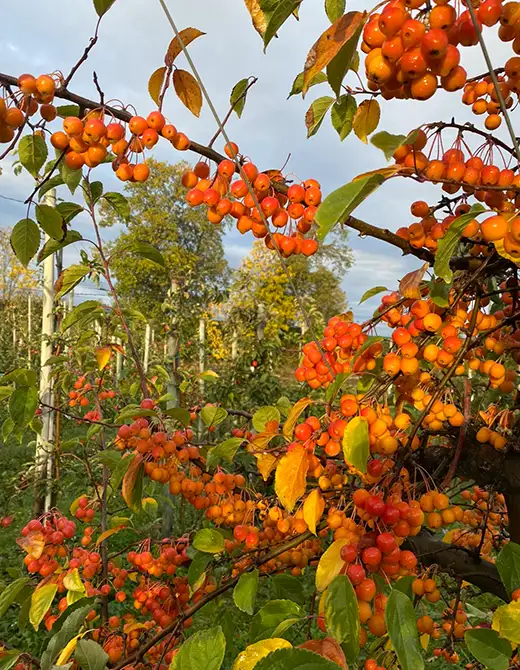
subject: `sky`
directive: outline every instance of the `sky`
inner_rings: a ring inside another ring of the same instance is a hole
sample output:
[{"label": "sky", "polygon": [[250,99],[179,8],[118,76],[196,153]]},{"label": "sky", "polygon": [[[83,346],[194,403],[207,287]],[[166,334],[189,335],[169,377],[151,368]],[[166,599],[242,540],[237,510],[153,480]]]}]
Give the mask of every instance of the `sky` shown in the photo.
[{"label": "sky", "polygon": [[[322,0],[303,0],[299,21],[289,19],[264,53],[261,38],[254,30],[243,0],[194,0],[187,1],[166,0],[178,28],[195,27],[207,33],[191,44],[190,52],[221,118],[228,111],[230,91],[238,80],[253,75],[259,80],[251,90],[241,120],[233,114],[227,126],[230,137],[262,169],[281,168],[290,157],[285,172],[301,179],[314,178],[321,183],[324,196],[349,181],[358,174],[387,165],[381,150],[363,144],[353,133],[342,143],[327,118],[317,135],[307,140],[303,116],[314,98],[331,94],[326,83],[312,88],[304,100],[295,96],[286,100],[294,79],[301,70],[310,47],[330,24],[324,12]],[[164,53],[173,34],[157,0],[117,0],[102,20],[98,44],[73,80],[70,90],[96,100],[92,76],[95,70],[107,101],[117,99],[133,105],[144,117],[155,107],[146,90],[150,74],[163,63]],[[88,43],[97,19],[91,0],[19,0],[2,13],[3,30],[0,37],[1,71],[16,76],[26,71],[35,75],[60,70],[67,74]],[[355,262],[342,284],[357,321],[369,318],[379,303],[376,298],[359,305],[359,299],[367,289],[380,284],[395,289],[401,276],[422,263],[375,239],[361,238],[353,230],[349,239]],[[378,226],[393,230],[413,222],[408,208],[415,199],[424,199],[433,203],[440,197],[436,188],[403,178],[388,181],[356,210],[356,216]],[[457,117],[457,121],[482,121],[460,103],[460,93],[439,92],[427,102],[382,100],[382,114],[379,129],[405,135],[420,124]],[[0,226],[12,226],[25,215],[25,206],[8,198],[24,200],[33,188],[29,175],[16,176],[4,165],[0,180]],[[171,92],[163,108],[168,120],[194,140],[205,145],[215,132],[215,123],[206,104],[197,120]],[[253,238],[233,230],[225,235],[225,254],[231,266],[236,268],[251,246]],[[463,50],[463,64],[471,76],[486,71],[479,47]],[[197,159],[191,152],[182,155],[160,141],[153,153],[159,160]],[[113,177],[109,166],[103,166],[97,177],[105,182],[105,190],[122,190],[122,184]],[[510,47],[490,39],[498,67],[510,54]],[[75,262],[80,251],[66,250],[65,263]],[[77,218],[77,230],[86,235],[88,221]],[[365,2],[349,2],[349,10],[369,8]],[[182,54],[175,64],[189,70]],[[222,142],[214,147],[222,151]]]}]

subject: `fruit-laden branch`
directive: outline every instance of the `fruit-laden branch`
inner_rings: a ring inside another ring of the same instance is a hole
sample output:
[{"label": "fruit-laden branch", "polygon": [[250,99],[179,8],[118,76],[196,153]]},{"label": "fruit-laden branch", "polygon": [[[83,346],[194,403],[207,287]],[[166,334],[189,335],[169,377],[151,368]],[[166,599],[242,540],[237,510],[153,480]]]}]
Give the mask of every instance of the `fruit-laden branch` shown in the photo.
[{"label": "fruit-laden branch", "polygon": [[[434,255],[426,249],[416,249],[410,245],[408,241],[400,237],[388,229],[383,229],[363,221],[350,215],[342,224],[358,231],[362,235],[366,235],[390,244],[398,248],[406,255],[412,255],[433,265]],[[62,87],[56,90],[55,97],[78,105],[81,110],[95,109],[101,105],[94,101],[74,93]],[[189,150],[210,160],[219,163],[227,158],[212,148],[190,140]],[[476,269],[481,262],[475,258],[453,258],[450,263],[452,270]],[[132,117],[131,113],[123,109],[119,109],[109,105],[103,105],[106,113],[121,121],[128,123]],[[0,72],[0,85],[17,87],[17,78]],[[287,193],[287,185],[282,182],[273,182],[273,188],[280,193]]]},{"label": "fruit-laden branch", "polygon": [[471,583],[485,592],[493,594],[508,602],[507,594],[495,565],[477,556],[469,549],[443,543],[442,539],[427,530],[423,530],[418,535],[409,537],[401,547],[411,550],[417,557],[422,565],[437,565],[443,571]]}]

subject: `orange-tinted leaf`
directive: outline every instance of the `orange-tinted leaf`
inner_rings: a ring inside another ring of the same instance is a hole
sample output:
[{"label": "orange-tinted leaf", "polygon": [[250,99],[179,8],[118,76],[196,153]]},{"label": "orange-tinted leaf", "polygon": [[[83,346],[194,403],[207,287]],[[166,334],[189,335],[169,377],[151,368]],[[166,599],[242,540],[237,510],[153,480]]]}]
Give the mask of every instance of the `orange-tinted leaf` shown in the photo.
[{"label": "orange-tinted leaf", "polygon": [[309,493],[304,503],[303,510],[303,517],[310,531],[316,535],[316,526],[320,519],[324,511],[325,503],[320,491],[318,487]]},{"label": "orange-tinted leaf", "polygon": [[251,16],[254,28],[263,38],[267,27],[267,19],[264,12],[261,8],[258,0],[245,0],[245,4]]},{"label": "orange-tinted leaf", "polygon": [[79,502],[81,498],[85,496],[84,492],[74,500],[71,504],[69,510],[71,515],[75,515],[75,513],[77,510],[79,506]]},{"label": "orange-tinted leaf", "polygon": [[35,559],[39,559],[43,552],[45,545],[45,541],[43,533],[40,531],[33,531],[28,533],[28,535],[16,539],[16,543],[27,553],[32,555]]},{"label": "orange-tinted leaf", "polygon": [[96,347],[95,353],[99,371],[100,370],[103,370],[109,362],[111,355],[111,347]]},{"label": "orange-tinted leaf", "polygon": [[348,667],[346,658],[342,648],[334,638],[329,637],[322,639],[309,640],[299,646],[299,647],[313,652],[331,661],[339,666],[343,670],[348,670]]},{"label": "orange-tinted leaf", "polygon": [[148,83],[148,91],[153,101],[158,105],[160,104],[160,95],[162,90],[167,69],[167,68],[163,66],[154,71],[154,72],[151,76]]},{"label": "orange-tinted leaf", "polygon": [[420,269],[408,273],[400,280],[399,287],[400,292],[403,297],[409,299],[420,299],[421,297],[419,286],[429,265],[427,262]]},{"label": "orange-tinted leaf", "polygon": [[334,579],[338,575],[345,564],[340,555],[341,549],[350,541],[347,539],[340,539],[334,541],[328,548],[321,557],[316,570],[316,589],[321,592],[325,590]]},{"label": "orange-tinted leaf", "polygon": [[280,457],[267,453],[254,453],[257,460],[257,467],[265,482],[268,480],[270,475],[277,465],[280,459]]},{"label": "orange-tinted leaf", "polygon": [[129,508],[133,510],[137,510],[140,508],[141,500],[141,491],[138,489],[142,489],[143,465],[143,456],[138,453],[133,459],[123,479],[122,486],[122,496]]},{"label": "orange-tinted leaf", "polygon": [[366,144],[368,135],[372,133],[378,126],[381,112],[379,104],[375,98],[374,98],[361,102],[356,112],[353,119],[353,129],[358,138]]},{"label": "orange-tinted leaf", "polygon": [[188,71],[176,69],[173,75],[173,81],[175,90],[179,98],[183,103],[195,116],[199,117],[202,104],[202,93],[199,85],[196,79]]},{"label": "orange-tinted leaf", "polygon": [[186,28],[179,32],[179,36],[174,37],[170,43],[165,58],[165,63],[167,66],[171,66],[177,57],[182,51],[181,40],[185,47],[189,45],[193,41],[200,36],[205,35],[205,33],[195,28]]},{"label": "orange-tinted leaf", "polygon": [[278,431],[267,431],[256,434],[251,440],[250,443],[250,447],[249,451],[254,452],[262,451],[269,443],[273,438],[279,435]]},{"label": "orange-tinted leaf", "polygon": [[121,355],[125,355],[125,351],[122,345],[121,345],[117,343],[111,343],[110,346],[112,349],[112,350],[117,352],[121,354]]},{"label": "orange-tinted leaf", "polygon": [[402,165],[395,164],[390,166],[377,169],[366,172],[356,176],[353,180],[354,181],[360,180],[375,175],[381,175],[384,179],[388,179],[398,173],[411,173],[414,169],[407,168]]},{"label": "orange-tinted leaf", "polygon": [[306,484],[306,478],[309,465],[308,454],[305,448],[298,444],[296,447],[283,456],[277,466],[275,478],[275,491],[282,505],[289,511],[293,510],[297,500],[302,497],[305,492]]},{"label": "orange-tinted leaf", "polygon": [[104,540],[113,535],[124,529],[126,527],[123,525],[113,528],[109,529],[103,532],[97,539],[95,545],[96,547],[100,545]]},{"label": "orange-tinted leaf", "polygon": [[314,77],[326,67],[338,53],[348,40],[355,34],[365,17],[365,13],[357,12],[349,12],[340,18],[324,32],[310,50],[307,56],[304,68],[304,77],[302,93],[305,94],[309,88]]},{"label": "orange-tinted leaf", "polygon": [[302,398],[295,404],[288,414],[288,415],[283,427],[283,434],[288,440],[292,439],[293,432],[299,417],[304,410],[308,405],[312,404],[312,400],[309,398]]}]

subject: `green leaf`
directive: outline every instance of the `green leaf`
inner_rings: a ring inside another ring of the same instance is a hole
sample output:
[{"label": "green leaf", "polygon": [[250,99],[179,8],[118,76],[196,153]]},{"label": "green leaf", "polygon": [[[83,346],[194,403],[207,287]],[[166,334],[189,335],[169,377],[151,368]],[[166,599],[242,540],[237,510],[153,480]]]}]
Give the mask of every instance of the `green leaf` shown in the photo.
[{"label": "green leaf", "polygon": [[0,617],[4,616],[11,604],[17,601],[17,597],[30,580],[28,577],[23,577],[12,582],[0,593]]},{"label": "green leaf", "polygon": [[353,117],[357,109],[357,104],[355,98],[349,94],[341,95],[335,102],[331,111],[331,121],[334,128],[342,141],[349,135],[352,130]]},{"label": "green leaf", "polygon": [[259,577],[259,572],[256,568],[250,572],[244,572],[240,577],[238,582],[233,591],[233,599],[238,609],[250,615],[253,615],[255,602],[258,589]]},{"label": "green leaf", "polygon": [[366,473],[367,463],[370,449],[369,446],[369,439],[368,422],[362,417],[354,417],[348,423],[342,439],[343,452],[346,463],[352,466],[362,473]]},{"label": "green leaf", "polygon": [[331,403],[344,383],[351,375],[351,373],[338,373],[334,379],[333,383],[328,386],[325,392],[325,397],[326,401]]},{"label": "green leaf", "polygon": [[496,560],[496,565],[501,579],[509,595],[515,590],[520,588],[520,545],[513,542],[508,542],[501,550]]},{"label": "green leaf", "polygon": [[192,559],[188,569],[188,584],[192,587],[198,580],[205,571],[212,559],[211,555],[207,553],[197,551],[195,555]]},{"label": "green leaf", "polygon": [[208,452],[206,459],[206,464],[208,468],[213,468],[222,460],[226,460],[227,462],[232,463],[236,453],[244,441],[243,438],[237,438],[233,437],[228,439],[216,446],[211,448]]},{"label": "green leaf", "polygon": [[394,135],[385,131],[377,133],[371,137],[370,142],[384,153],[386,159],[390,160],[398,147],[403,145],[406,141],[406,136],[402,135]]},{"label": "green leaf", "polygon": [[69,188],[71,194],[74,194],[81,181],[83,174],[81,169],[76,169],[76,170],[69,168],[63,160],[60,164],[60,174],[64,184]]},{"label": "green leaf", "polygon": [[166,267],[165,261],[162,255],[157,248],[150,244],[146,242],[140,241],[136,241],[131,244],[130,251],[133,253],[141,257],[151,261],[164,268]]},{"label": "green leaf", "polygon": [[273,595],[276,598],[290,599],[300,605],[304,605],[305,601],[305,597],[303,585],[301,580],[291,575],[282,573],[274,576],[272,580]]},{"label": "green leaf", "polygon": [[332,582],[326,592],[324,617],[327,631],[343,647],[349,663],[353,663],[357,657],[359,652],[360,621],[357,597],[349,578],[345,575],[338,575]]},{"label": "green leaf", "polygon": [[46,584],[35,590],[32,595],[31,600],[31,605],[29,615],[29,619],[35,630],[37,630],[44,616],[51,605],[58,588],[56,584]]},{"label": "green leaf", "polygon": [[484,628],[477,629],[467,630],[464,635],[464,639],[471,654],[481,663],[490,670],[507,670],[510,665],[510,660],[513,652],[512,647],[509,641],[500,637],[497,631]]},{"label": "green leaf", "polygon": [[2,651],[2,655],[0,657],[0,670],[10,670],[17,662],[21,654],[21,652],[14,650]]},{"label": "green leaf", "polygon": [[215,426],[220,424],[227,418],[228,414],[226,410],[220,407],[213,406],[211,405],[207,405],[201,409],[200,416],[206,426]]},{"label": "green leaf", "polygon": [[390,290],[387,287],[383,286],[376,286],[366,291],[363,295],[359,302],[359,304],[361,304],[367,300],[382,292]]},{"label": "green leaf", "polygon": [[438,240],[438,246],[435,257],[434,269],[436,276],[442,279],[447,283],[451,283],[453,278],[453,273],[450,267],[450,261],[460,240],[461,235],[468,224],[480,213],[487,211],[481,204],[476,204],[471,207],[469,212],[458,217],[451,223],[444,237]]},{"label": "green leaf", "polygon": [[71,265],[64,270],[61,276],[62,280],[60,289],[57,293],[55,299],[57,301],[76,287],[90,272],[90,269],[87,265]]},{"label": "green leaf", "polygon": [[106,667],[109,657],[102,647],[96,641],[85,639],[80,639],[77,644],[74,657],[80,667],[84,670],[102,670]]},{"label": "green leaf", "polygon": [[263,658],[254,666],[254,670],[338,670],[339,665],[322,656],[305,649],[291,648],[275,650]]},{"label": "green leaf", "polygon": [[388,598],[385,610],[385,620],[390,640],[397,655],[400,667],[404,670],[424,670],[424,662],[417,629],[415,609],[410,599],[403,593],[393,588]]},{"label": "green leaf", "polygon": [[189,411],[183,408],[174,407],[164,411],[165,415],[169,416],[185,426],[188,426],[191,422],[191,417]]},{"label": "green leaf", "polygon": [[199,551],[206,553],[214,554],[223,552],[225,546],[224,541],[224,537],[218,530],[207,528],[205,528],[198,531],[193,539],[192,546]]},{"label": "green leaf", "polygon": [[[88,613],[92,608],[92,603],[85,605],[83,601],[79,601],[70,605],[65,612],[55,623],[52,630],[55,632],[41,658],[41,670],[52,670],[55,662],[61,652],[64,648],[77,634],[85,620]],[[75,608],[72,612],[70,608]],[[47,587],[43,586],[40,590]],[[56,585],[47,585],[51,587]]]},{"label": "green leaf", "polygon": [[21,138],[18,147],[18,151],[20,162],[28,171],[32,176],[37,177],[47,158],[48,154],[47,146],[44,138],[39,135],[26,135]]},{"label": "green leaf", "polygon": [[43,183],[38,192],[40,200],[48,191],[57,187],[63,185],[63,181],[60,175],[56,175],[44,183]]},{"label": "green leaf", "polygon": [[64,220],[68,223],[76,216],[85,209],[76,203],[68,202],[61,202],[56,205],[56,209],[62,216]]},{"label": "green leaf", "polygon": [[87,205],[92,205],[96,203],[103,194],[103,185],[101,181],[88,182],[85,178],[83,181],[83,192],[85,201]]},{"label": "green leaf", "polygon": [[325,11],[330,22],[333,23],[341,17],[345,13],[346,7],[346,0],[325,0]]},{"label": "green leaf", "polygon": [[57,109],[57,116],[64,119],[70,116],[74,116],[79,117],[80,111],[79,105],[73,104],[69,104],[65,105],[57,106],[56,111]]},{"label": "green leaf", "polygon": [[4,442],[6,441],[13,431],[15,426],[14,421],[10,418],[12,417],[7,417],[9,418],[6,418],[2,425],[2,438]]},{"label": "green leaf", "polygon": [[449,294],[453,284],[447,284],[443,281],[432,281],[428,283],[429,289],[429,295],[432,301],[437,305],[441,307],[445,308],[449,306]]},{"label": "green leaf", "polygon": [[0,379],[1,382],[6,383],[14,382],[17,387],[22,386],[35,386],[37,382],[37,378],[35,370],[28,369],[22,368],[18,368],[20,369],[15,369],[2,376]]},{"label": "green leaf", "polygon": [[237,115],[240,118],[243,112],[245,105],[247,96],[246,91],[250,80],[246,78],[241,80],[233,87],[230,98],[230,105],[233,106],[233,110]]},{"label": "green leaf", "polygon": [[116,192],[107,192],[102,196],[109,204],[115,211],[119,216],[126,220],[130,219],[130,207],[128,201],[125,196],[120,193]]},{"label": "green leaf", "polygon": [[60,241],[53,239],[48,239],[40,251],[37,258],[37,262],[40,263],[52,254],[57,252],[58,250],[83,239],[81,234],[74,230],[68,230],[64,238]]},{"label": "green leaf", "polygon": [[9,404],[9,411],[15,427],[20,428],[25,428],[33,418],[38,404],[38,390],[34,387],[27,387],[23,386],[16,389],[10,397]]},{"label": "green leaf", "polygon": [[114,4],[115,0],[94,0],[94,7],[99,17],[103,16],[111,7]]},{"label": "green leaf", "polygon": [[169,670],[219,670],[223,662],[225,653],[226,643],[225,637],[221,627],[217,626],[206,630],[202,630],[194,634],[181,646],[179,651],[174,657]]},{"label": "green leaf", "polygon": [[36,218],[41,228],[52,238],[59,240],[63,238],[66,232],[65,224],[61,215],[56,209],[47,205],[41,204],[36,206]]},{"label": "green leaf", "polygon": [[146,409],[131,405],[123,408],[116,418],[116,422],[119,423],[129,421],[127,420],[142,417],[152,417],[157,418],[158,416],[157,411],[150,409]]},{"label": "green leaf", "polygon": [[319,227],[317,235],[319,239],[323,240],[330,231],[338,222],[346,220],[359,205],[386,180],[381,174],[376,174],[357,179],[333,191],[324,201],[318,209],[315,219]]},{"label": "green leaf", "polygon": [[364,24],[366,19],[362,19],[357,29],[341,48],[340,50],[328,64],[326,69],[328,81],[337,98],[340,94],[343,81],[348,71],[355,68],[357,64],[356,57],[359,40],[362,33]]},{"label": "green leaf", "polygon": [[127,471],[135,456],[135,454],[130,454],[120,459],[120,461],[112,472],[110,480],[110,485],[114,492],[118,489]]},{"label": "green leaf", "polygon": [[[303,89],[304,77],[304,71],[298,74],[293,83],[292,88],[289,94],[288,99],[292,96],[301,94]],[[327,81],[326,75],[322,72],[318,72],[309,84],[309,88],[311,87]]]},{"label": "green leaf", "polygon": [[217,373],[212,370],[206,370],[199,374],[199,379],[200,379],[206,382],[214,383],[218,380],[219,376]]},{"label": "green leaf", "polygon": [[91,314],[102,310],[101,302],[94,300],[89,300],[84,302],[83,302],[76,306],[69,312],[65,316],[61,324],[61,331],[64,332],[86,316],[87,314]]},{"label": "green leaf", "polygon": [[392,588],[397,590],[405,594],[409,599],[413,601],[413,597],[412,584],[415,579],[415,575],[408,575],[400,578],[396,581],[392,583]]},{"label": "green leaf", "polygon": [[266,429],[266,423],[273,421],[280,422],[281,416],[279,411],[276,407],[270,406],[265,406],[260,408],[253,414],[252,421],[253,426],[257,432],[264,432]]},{"label": "green leaf", "polygon": [[269,20],[263,37],[264,43],[264,49],[266,49],[268,45],[279,29],[287,19],[288,19],[298,6],[302,0],[278,0],[277,4],[269,18]]},{"label": "green leaf", "polygon": [[328,96],[324,96],[312,102],[305,116],[305,123],[307,130],[307,138],[309,138],[317,133],[321,125],[326,114],[334,102],[334,98]]},{"label": "green leaf", "polygon": [[12,231],[10,241],[14,252],[19,261],[26,267],[37,252],[40,242],[40,231],[37,225],[33,220],[27,218],[19,221],[14,227]]},{"label": "green leaf", "polygon": [[291,600],[282,599],[280,600],[274,600],[270,601],[259,610],[252,619],[250,631],[250,642],[252,643],[272,636],[277,627],[289,618],[299,618],[303,615],[299,606]]},{"label": "green leaf", "polygon": [[14,390],[14,388],[10,386],[0,386],[0,401],[11,396]]}]

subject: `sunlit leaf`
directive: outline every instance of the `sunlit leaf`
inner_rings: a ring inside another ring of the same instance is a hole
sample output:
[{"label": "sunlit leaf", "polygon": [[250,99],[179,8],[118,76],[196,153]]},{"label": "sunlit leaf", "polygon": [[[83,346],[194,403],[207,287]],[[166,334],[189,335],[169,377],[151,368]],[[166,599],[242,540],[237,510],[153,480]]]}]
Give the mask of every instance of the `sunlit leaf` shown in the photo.
[{"label": "sunlit leaf", "polygon": [[[288,99],[292,96],[301,94],[303,89],[304,77],[304,71],[298,74],[293,83],[292,88],[289,94]],[[323,83],[327,81],[326,75],[322,72],[318,72],[310,83],[309,88],[318,84]]]},{"label": "sunlit leaf", "polygon": [[305,116],[305,123],[307,130],[307,138],[309,138],[317,133],[327,112],[335,101],[333,97],[328,96],[324,96],[313,101]]},{"label": "sunlit leaf", "polygon": [[372,136],[370,141],[373,146],[382,150],[387,160],[391,159],[396,149],[406,141],[406,136],[402,135],[396,135],[389,133],[386,131],[382,131]]},{"label": "sunlit leaf", "polygon": [[[139,454],[133,458],[123,478],[122,489],[122,497],[129,508],[133,511],[137,512],[141,507],[143,479],[144,468],[143,457]],[[121,459],[123,463],[127,459]]]},{"label": "sunlit leaf", "polygon": [[234,662],[232,670],[252,670],[260,660],[274,651],[279,649],[292,647],[291,643],[282,638],[269,638],[250,645],[238,655]]},{"label": "sunlit leaf", "polygon": [[270,406],[264,406],[266,407],[261,407],[253,414],[252,421],[253,426],[256,431],[261,432],[266,431],[266,424],[273,422],[279,422],[281,418],[280,412],[276,407]]},{"label": "sunlit leaf", "polygon": [[18,428],[25,428],[33,418],[38,405],[38,390],[34,387],[20,386],[12,393],[9,399],[9,410],[10,416],[14,423],[14,426]]},{"label": "sunlit leaf", "polygon": [[288,414],[288,415],[283,427],[283,433],[284,437],[290,440],[292,438],[296,424],[300,416],[307,406],[308,407],[312,403],[312,399],[308,398],[302,398],[296,402]]},{"label": "sunlit leaf", "polygon": [[29,620],[36,631],[44,616],[50,607],[58,588],[56,584],[46,584],[35,590],[31,598],[31,604],[29,614]]},{"label": "sunlit leaf", "polygon": [[367,463],[370,450],[368,423],[366,419],[362,417],[354,417],[348,423],[342,439],[342,443],[344,458],[346,463],[362,473],[366,472]]},{"label": "sunlit leaf", "polygon": [[295,621],[302,616],[302,610],[297,604],[289,600],[281,599],[283,600],[272,600],[265,604],[255,615],[251,623],[250,634],[250,638],[253,643],[273,636],[276,637],[274,633],[278,626],[288,619],[295,619]]},{"label": "sunlit leaf", "polygon": [[205,35],[205,33],[195,28],[188,27],[180,31],[178,37],[176,35],[171,41],[165,56],[165,64],[168,66],[172,65],[175,60],[182,52],[182,44],[185,48],[198,37]]},{"label": "sunlit leaf", "polygon": [[184,70],[176,69],[173,74],[173,84],[178,97],[183,103],[195,116],[199,117],[202,105],[202,92],[198,83],[194,76],[189,72]]},{"label": "sunlit leaf", "polygon": [[408,273],[399,281],[399,291],[404,298],[411,299],[421,299],[421,293],[419,288],[425,273],[429,266],[429,263],[424,263],[422,267],[417,270]]},{"label": "sunlit leaf", "polygon": [[170,670],[219,670],[224,659],[226,644],[225,637],[221,627],[216,627],[196,632],[183,643],[179,651],[174,657],[170,666]]},{"label": "sunlit leaf", "polygon": [[325,502],[321,493],[317,487],[309,493],[303,505],[303,517],[310,531],[316,536],[316,526],[323,514],[325,506]]},{"label": "sunlit leaf", "polygon": [[356,111],[353,120],[353,129],[358,138],[367,143],[367,138],[378,126],[381,112],[379,104],[375,98],[372,98],[361,103]]},{"label": "sunlit leaf", "polygon": [[10,239],[11,244],[14,252],[19,261],[26,267],[37,252],[40,244],[40,231],[36,223],[30,219],[26,218],[19,221],[13,228]]},{"label": "sunlit leaf", "polygon": [[59,241],[65,236],[66,228],[61,214],[54,208],[50,206],[42,204],[36,205],[36,216],[38,223],[47,235]]},{"label": "sunlit leaf", "polygon": [[494,630],[483,628],[477,628],[465,631],[464,638],[469,651],[477,660],[490,670],[507,670],[510,666],[510,661],[513,650],[511,644],[506,640],[501,638],[498,633]]},{"label": "sunlit leaf", "polygon": [[357,109],[357,104],[354,96],[347,94],[346,95],[342,95],[335,101],[331,111],[331,121],[334,128],[337,132],[342,142],[351,132],[354,115]]},{"label": "sunlit leaf", "polygon": [[148,91],[150,96],[158,107],[160,103],[160,97],[163,87],[167,70],[168,69],[164,66],[158,68],[154,71],[150,77],[148,84]]},{"label": "sunlit leaf", "polygon": [[250,79],[246,78],[239,81],[233,88],[230,97],[230,104],[233,108],[233,110],[237,115],[240,118],[244,109],[246,101],[246,93]]},{"label": "sunlit leaf", "polygon": [[90,272],[90,268],[85,265],[78,265],[71,265],[64,270],[58,278],[55,287],[56,293],[55,300],[57,301],[76,287]]},{"label": "sunlit leaf", "polygon": [[46,143],[44,138],[37,134],[29,134],[22,137],[18,144],[18,153],[20,162],[28,171],[32,176],[36,177],[47,159],[48,151]]},{"label": "sunlit leaf", "polygon": [[500,637],[507,639],[511,643],[516,645],[520,644],[520,601],[514,601],[506,605],[500,607],[494,612],[492,622],[492,628],[499,633]]},{"label": "sunlit leaf", "polygon": [[388,598],[385,610],[385,620],[390,640],[397,655],[400,667],[404,670],[424,670],[424,662],[416,622],[416,614],[412,601],[403,593],[393,588]]},{"label": "sunlit leaf", "polygon": [[110,347],[96,347],[95,351],[95,355],[99,371],[103,370],[110,361],[112,351]]},{"label": "sunlit leaf", "polygon": [[259,576],[259,572],[257,568],[252,571],[243,573],[240,577],[238,582],[233,591],[233,599],[238,609],[250,615],[253,615],[256,596],[258,590]]},{"label": "sunlit leaf", "polygon": [[199,551],[212,554],[220,553],[224,550],[225,544],[223,535],[217,530],[209,528],[205,528],[198,531],[193,539],[192,546]]},{"label": "sunlit leaf", "polygon": [[278,0],[278,1],[272,12],[270,13],[266,28],[263,36],[265,48],[266,48],[279,29],[297,8],[302,0]]},{"label": "sunlit leaf", "polygon": [[319,561],[316,572],[316,587],[317,591],[321,592],[325,590],[339,573],[345,564],[340,555],[342,547],[350,541],[346,539],[340,539],[333,542],[322,555]]},{"label": "sunlit leaf", "polygon": [[307,472],[309,467],[308,452],[303,446],[297,445],[283,456],[277,466],[275,478],[275,492],[283,506],[289,511],[293,510],[296,503],[305,493]]}]

